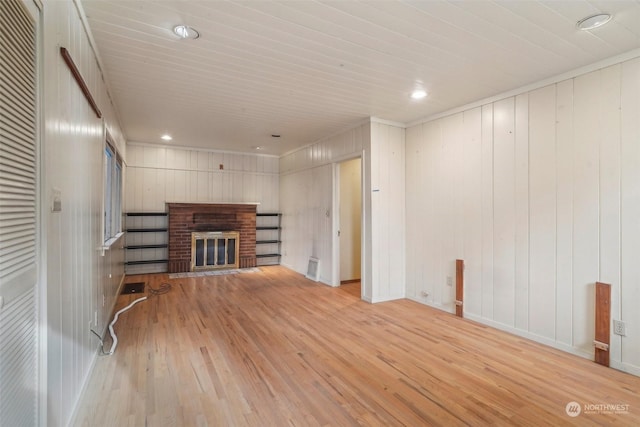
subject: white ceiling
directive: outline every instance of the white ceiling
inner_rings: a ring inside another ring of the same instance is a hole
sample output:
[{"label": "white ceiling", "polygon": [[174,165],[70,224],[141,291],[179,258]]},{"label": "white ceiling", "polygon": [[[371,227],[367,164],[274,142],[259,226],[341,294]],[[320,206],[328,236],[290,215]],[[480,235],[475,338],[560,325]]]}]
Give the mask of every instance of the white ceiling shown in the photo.
[{"label": "white ceiling", "polygon": [[[129,141],[161,143],[160,135],[167,132],[174,136],[173,145],[255,152],[253,147],[262,146],[262,153],[281,154],[343,130],[371,116],[406,123],[522,86],[640,47],[640,0],[383,1],[189,1],[108,1],[82,0],[124,131]],[[589,33],[577,30],[575,21],[602,10],[615,15],[610,24]],[[198,29],[202,37],[194,41],[178,40],[171,28],[182,23]],[[414,102],[408,94],[420,85],[430,93],[426,99]],[[270,134],[282,134],[278,140]]]}]

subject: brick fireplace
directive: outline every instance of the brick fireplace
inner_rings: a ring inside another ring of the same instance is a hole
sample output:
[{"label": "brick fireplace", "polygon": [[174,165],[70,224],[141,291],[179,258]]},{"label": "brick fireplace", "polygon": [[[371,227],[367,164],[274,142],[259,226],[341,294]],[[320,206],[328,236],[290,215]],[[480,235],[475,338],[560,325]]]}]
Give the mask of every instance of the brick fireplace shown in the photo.
[{"label": "brick fireplace", "polygon": [[168,273],[190,272],[192,232],[226,231],[237,231],[240,237],[239,252],[239,264],[240,268],[256,267],[256,204],[215,204],[193,203],[167,203],[169,218],[168,230],[169,234],[168,261]]}]

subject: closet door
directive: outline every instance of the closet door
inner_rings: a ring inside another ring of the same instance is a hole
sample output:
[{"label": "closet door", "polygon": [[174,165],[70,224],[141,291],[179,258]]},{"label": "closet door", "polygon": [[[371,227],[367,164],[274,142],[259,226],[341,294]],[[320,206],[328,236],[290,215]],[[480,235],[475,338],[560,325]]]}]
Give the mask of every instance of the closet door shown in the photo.
[{"label": "closet door", "polygon": [[37,182],[37,74],[36,45],[36,22],[32,16],[34,5],[18,0],[1,0],[0,5],[0,359],[0,424],[10,426],[38,425],[38,410],[38,316],[36,296],[37,272],[37,216],[36,212]]}]

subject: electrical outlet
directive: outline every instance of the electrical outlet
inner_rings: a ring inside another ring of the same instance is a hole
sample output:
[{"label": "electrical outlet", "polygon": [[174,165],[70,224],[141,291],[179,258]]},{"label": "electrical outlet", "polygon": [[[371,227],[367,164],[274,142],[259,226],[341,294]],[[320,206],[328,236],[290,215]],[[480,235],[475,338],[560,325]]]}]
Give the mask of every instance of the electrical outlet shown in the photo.
[{"label": "electrical outlet", "polygon": [[95,311],[94,312],[94,325],[96,325],[97,327],[98,321],[98,314],[97,310]]},{"label": "electrical outlet", "polygon": [[426,298],[427,297],[429,296],[429,293],[425,291],[421,291],[420,294],[421,296]]},{"label": "electrical outlet", "polygon": [[613,320],[614,332],[614,334],[622,336],[626,336],[626,325],[624,322],[617,320]]},{"label": "electrical outlet", "polygon": [[453,284],[453,280],[452,276],[447,276],[446,280],[447,286],[452,286]]}]

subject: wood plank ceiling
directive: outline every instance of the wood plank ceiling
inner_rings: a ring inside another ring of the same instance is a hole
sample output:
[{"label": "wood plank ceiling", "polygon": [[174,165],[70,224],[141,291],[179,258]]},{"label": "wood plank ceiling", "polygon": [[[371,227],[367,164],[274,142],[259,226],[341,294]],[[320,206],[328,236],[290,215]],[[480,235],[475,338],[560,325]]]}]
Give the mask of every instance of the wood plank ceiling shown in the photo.
[{"label": "wood plank ceiling", "polygon": [[[406,123],[544,79],[606,58],[640,48],[640,0],[454,1],[166,1],[113,1],[81,0],[104,68],[106,77],[128,141],[160,143],[160,135],[167,132],[174,136],[173,145],[253,152],[258,145],[263,153],[281,154],[347,128],[371,116]],[[576,30],[577,20],[604,10],[615,17],[608,25],[590,32]],[[176,24],[190,25],[201,33],[199,40],[180,40],[171,30]],[[430,95],[419,102],[408,97],[415,87],[423,87]]]}]

